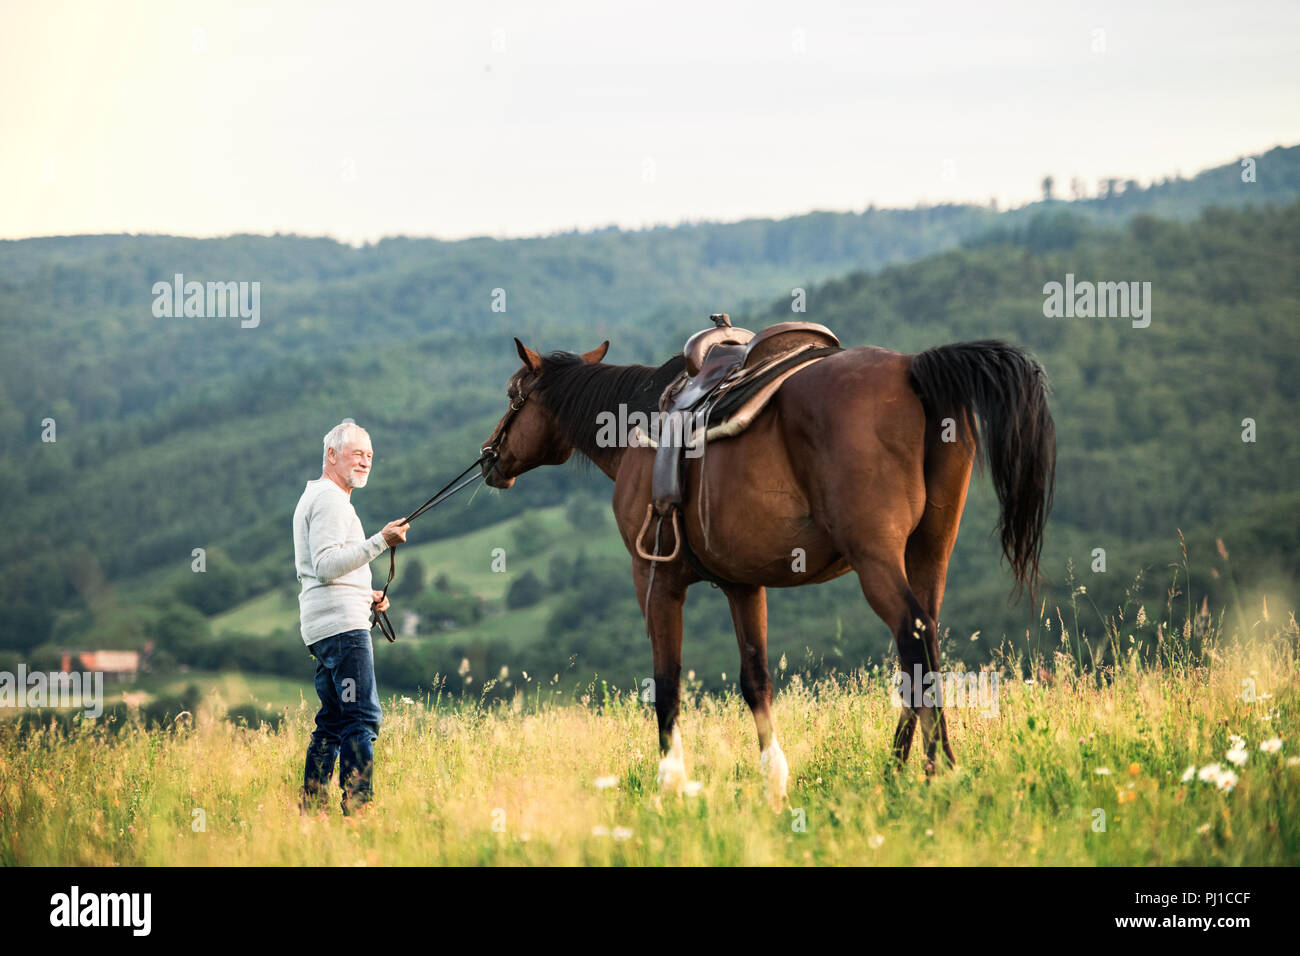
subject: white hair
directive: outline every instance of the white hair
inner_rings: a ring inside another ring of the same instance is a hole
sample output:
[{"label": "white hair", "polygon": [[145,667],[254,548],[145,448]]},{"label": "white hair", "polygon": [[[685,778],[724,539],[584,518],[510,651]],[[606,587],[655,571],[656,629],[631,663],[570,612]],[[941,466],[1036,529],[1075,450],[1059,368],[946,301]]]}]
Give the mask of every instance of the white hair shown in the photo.
[{"label": "white hair", "polygon": [[322,468],[325,469],[328,465],[328,453],[332,449],[341,456],[344,448],[356,433],[367,434],[366,430],[357,425],[352,418],[345,418],[337,425],[332,428],[323,438],[323,445]]}]

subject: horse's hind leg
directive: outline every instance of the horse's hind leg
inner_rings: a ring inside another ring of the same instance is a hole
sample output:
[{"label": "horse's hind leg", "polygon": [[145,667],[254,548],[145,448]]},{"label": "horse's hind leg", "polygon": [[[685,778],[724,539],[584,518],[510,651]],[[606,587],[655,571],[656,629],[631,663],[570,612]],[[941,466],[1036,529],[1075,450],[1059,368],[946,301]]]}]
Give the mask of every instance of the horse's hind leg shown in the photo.
[{"label": "horse's hind leg", "polygon": [[[906,556],[907,577],[920,604],[934,624],[925,634],[926,657],[937,664],[940,658],[939,638],[937,624],[944,589],[948,559],[955,536],[955,523],[951,538],[947,540],[937,532],[946,530],[942,525],[945,516],[933,514],[928,506],[924,520],[908,541]],[[941,744],[950,767],[956,763],[948,738],[946,715],[941,706],[937,716],[937,734],[926,732],[927,759],[932,765],[935,758],[935,737]],[[910,726],[906,732],[909,739],[912,731]]]},{"label": "horse's hind leg", "polygon": [[[973,464],[973,449],[966,443],[931,442],[925,460],[926,506],[920,523],[908,539],[905,555],[907,578],[922,606],[937,623],[940,614],[946,583],[946,572],[957,537]],[[940,709],[938,727],[944,753],[951,766],[956,762],[948,738],[946,714]],[[939,653],[937,628],[930,636],[930,656],[937,662]],[[932,762],[934,754],[928,750]]]},{"label": "horse's hind leg", "polygon": [[765,590],[762,586],[735,585],[723,587],[729,603],[741,656],[740,679],[741,690],[755,721],[760,747],[760,769],[763,775],[767,796],[774,809],[779,811],[784,805],[789,766],[777,738],[775,723],[771,713],[772,688],[767,657],[767,614]]},{"label": "horse's hind leg", "polygon": [[894,757],[900,765],[907,760],[915,724],[919,718],[927,749],[927,772],[933,771],[938,725],[934,696],[939,692],[938,651],[935,619],[922,605],[909,585],[901,553],[895,558],[879,552],[869,552],[850,559],[858,575],[864,595],[874,611],[894,632],[904,683],[900,690],[904,694],[903,709],[894,736]]},{"label": "horse's hind leg", "polygon": [[[925,507],[920,455],[913,461],[904,463],[891,475],[883,463],[876,473],[860,476],[848,470],[829,483],[817,498],[824,524],[838,552],[848,560],[858,575],[863,594],[874,611],[894,633],[902,673],[912,685],[904,695],[903,708],[894,734],[893,755],[899,766],[906,761],[918,719],[926,738],[929,770],[933,769],[934,741],[937,729],[934,690],[927,694],[927,681],[937,681],[938,649],[935,618],[918,599],[909,582],[905,559],[907,540],[920,523]],[[861,487],[873,487],[873,501],[898,502],[893,508],[871,507],[862,498]],[[869,461],[869,454],[863,451],[859,457]]]},{"label": "horse's hind leg", "polygon": [[893,752],[895,760],[900,766],[905,763],[910,753],[916,722],[916,713],[910,706],[904,706],[900,714],[893,740]]}]

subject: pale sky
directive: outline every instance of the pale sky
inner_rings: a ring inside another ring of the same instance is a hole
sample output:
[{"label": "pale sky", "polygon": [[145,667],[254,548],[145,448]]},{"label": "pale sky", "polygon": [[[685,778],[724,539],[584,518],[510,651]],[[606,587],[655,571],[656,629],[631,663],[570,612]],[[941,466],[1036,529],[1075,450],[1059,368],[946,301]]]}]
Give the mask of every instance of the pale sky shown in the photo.
[{"label": "pale sky", "polygon": [[117,231],[205,236],[283,231],[359,242],[397,234],[443,237],[532,235],[615,224],[625,227],[948,201],[1020,203],[1037,197],[1042,176],[1051,173],[1067,195],[1069,181],[1183,175],[1300,140],[1300,2],[902,2],[578,2],[242,2],[134,0],[5,0],[0,28],[0,238]]}]

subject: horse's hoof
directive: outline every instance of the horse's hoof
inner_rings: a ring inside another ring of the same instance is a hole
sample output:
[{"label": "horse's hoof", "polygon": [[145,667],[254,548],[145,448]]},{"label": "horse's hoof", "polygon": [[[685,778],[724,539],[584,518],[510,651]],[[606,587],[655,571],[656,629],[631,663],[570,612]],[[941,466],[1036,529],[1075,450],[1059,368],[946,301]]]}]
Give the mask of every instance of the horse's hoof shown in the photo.
[{"label": "horse's hoof", "polygon": [[687,777],[682,759],[678,756],[669,755],[661,759],[658,772],[657,781],[659,786],[662,791],[680,794],[684,792],[687,782]]},{"label": "horse's hoof", "polygon": [[683,794],[688,781],[684,761],[684,752],[679,728],[674,726],[672,730],[669,749],[660,762],[657,780],[661,791]]},{"label": "horse's hoof", "polygon": [[783,808],[787,797],[788,763],[775,735],[773,735],[769,744],[762,752],[760,758],[760,770],[764,779],[766,795],[774,810],[780,812]]}]

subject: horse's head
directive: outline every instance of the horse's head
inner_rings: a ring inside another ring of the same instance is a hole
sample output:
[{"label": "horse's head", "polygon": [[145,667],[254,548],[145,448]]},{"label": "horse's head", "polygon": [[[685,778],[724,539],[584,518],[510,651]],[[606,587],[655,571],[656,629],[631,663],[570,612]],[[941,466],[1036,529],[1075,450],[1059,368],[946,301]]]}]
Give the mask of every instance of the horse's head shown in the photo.
[{"label": "horse's head", "polygon": [[[516,348],[523,364],[506,385],[510,405],[482,449],[486,458],[482,466],[486,483],[493,488],[510,488],[517,476],[538,466],[563,464],[573,452],[573,444],[565,436],[549,409],[533,394],[546,374],[546,360],[515,337]],[[606,342],[579,357],[588,364],[599,363],[610,345]]]}]

